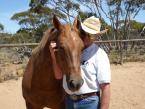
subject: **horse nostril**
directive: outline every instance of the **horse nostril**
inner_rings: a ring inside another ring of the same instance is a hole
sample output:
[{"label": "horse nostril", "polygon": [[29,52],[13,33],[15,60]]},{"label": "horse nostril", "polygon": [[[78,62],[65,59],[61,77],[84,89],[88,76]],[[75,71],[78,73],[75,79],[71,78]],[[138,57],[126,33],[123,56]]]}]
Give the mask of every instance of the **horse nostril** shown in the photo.
[{"label": "horse nostril", "polygon": [[73,80],[71,80],[69,84],[72,89],[75,89],[76,85],[75,81]]},{"label": "horse nostril", "polygon": [[69,83],[70,88],[74,90],[78,90],[83,84],[84,83],[83,79],[79,81],[71,80]]}]

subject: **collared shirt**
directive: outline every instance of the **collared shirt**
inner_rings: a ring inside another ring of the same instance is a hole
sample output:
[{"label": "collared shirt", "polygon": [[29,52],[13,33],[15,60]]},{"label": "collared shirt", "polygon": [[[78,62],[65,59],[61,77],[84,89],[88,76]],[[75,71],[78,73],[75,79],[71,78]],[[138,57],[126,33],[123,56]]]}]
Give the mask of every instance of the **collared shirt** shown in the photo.
[{"label": "collared shirt", "polygon": [[63,81],[63,87],[68,94],[76,94],[78,95],[87,93],[96,92],[100,90],[99,84],[105,83],[109,83],[111,82],[111,78],[110,63],[107,55],[104,50],[100,48],[95,44],[93,42],[93,44],[88,47],[89,48],[84,49],[84,50],[81,56],[81,73],[83,80],[84,78],[84,83],[80,89],[78,91],[74,92],[70,91],[68,88],[66,81],[66,77],[64,74]]}]

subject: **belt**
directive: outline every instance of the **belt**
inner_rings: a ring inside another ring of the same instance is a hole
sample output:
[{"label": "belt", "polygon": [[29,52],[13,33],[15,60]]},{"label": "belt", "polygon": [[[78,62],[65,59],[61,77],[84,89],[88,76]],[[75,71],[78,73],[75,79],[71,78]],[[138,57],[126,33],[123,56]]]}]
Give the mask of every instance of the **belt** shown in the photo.
[{"label": "belt", "polygon": [[74,94],[72,95],[68,95],[69,98],[75,101],[81,100],[91,96],[100,96],[100,92],[91,92],[93,93],[89,93],[78,95]]}]

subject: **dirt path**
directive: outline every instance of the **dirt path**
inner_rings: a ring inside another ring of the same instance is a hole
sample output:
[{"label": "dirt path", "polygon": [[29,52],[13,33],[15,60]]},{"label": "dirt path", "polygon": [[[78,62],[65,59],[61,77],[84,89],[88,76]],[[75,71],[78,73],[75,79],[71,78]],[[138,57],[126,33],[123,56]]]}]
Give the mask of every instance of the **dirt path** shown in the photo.
[{"label": "dirt path", "polygon": [[[112,74],[112,78],[111,91],[112,92],[111,99],[110,109],[145,109],[145,81],[145,62],[141,62],[143,63],[127,63],[122,66],[118,65],[111,65]],[[21,79],[22,81],[21,77],[19,80],[10,80],[3,83],[0,83],[0,109],[26,109],[25,106],[24,100],[22,96],[21,89]]]},{"label": "dirt path", "polygon": [[112,84],[111,91],[112,89],[111,104],[110,109],[145,109],[145,62],[141,63],[127,63],[122,66],[117,66],[113,65],[111,66],[112,72]]},{"label": "dirt path", "polygon": [[10,80],[3,83],[0,83],[0,109],[25,109],[24,100],[22,96],[21,87],[21,79],[22,81],[21,77],[19,80]]}]

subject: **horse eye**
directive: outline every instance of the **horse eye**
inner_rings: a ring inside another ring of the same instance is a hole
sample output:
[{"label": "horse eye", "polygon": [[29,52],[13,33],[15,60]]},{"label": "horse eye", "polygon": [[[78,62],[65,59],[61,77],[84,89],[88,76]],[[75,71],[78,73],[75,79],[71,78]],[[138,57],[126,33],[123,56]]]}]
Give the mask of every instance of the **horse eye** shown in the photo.
[{"label": "horse eye", "polygon": [[64,50],[65,49],[61,46],[57,48],[60,50]]}]

